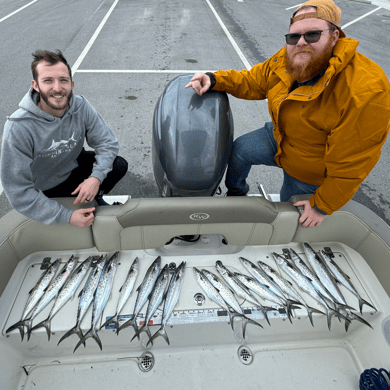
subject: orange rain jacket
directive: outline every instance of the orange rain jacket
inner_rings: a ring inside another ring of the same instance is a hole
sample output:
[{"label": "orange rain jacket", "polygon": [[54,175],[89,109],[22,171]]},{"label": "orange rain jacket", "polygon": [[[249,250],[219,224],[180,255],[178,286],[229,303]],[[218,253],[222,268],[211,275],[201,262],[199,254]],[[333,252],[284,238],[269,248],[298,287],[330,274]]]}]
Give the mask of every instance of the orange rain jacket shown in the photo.
[{"label": "orange rain jacket", "polygon": [[320,186],[310,198],[310,204],[330,214],[339,209],[352,198],[361,183],[376,164],[381,154],[381,147],[385,141],[389,130],[390,108],[390,87],[387,77],[380,67],[356,50],[359,41],[349,38],[341,38],[336,44],[326,72],[314,86],[300,87],[289,93],[294,80],[286,70],[286,48],[282,49],[264,63],[257,64],[250,70],[236,71],[232,70],[215,72],[216,83],[212,90],[225,91],[238,98],[250,100],[260,100],[268,98],[268,105],[274,128],[274,135],[277,145],[276,161],[290,176],[307,183]]}]

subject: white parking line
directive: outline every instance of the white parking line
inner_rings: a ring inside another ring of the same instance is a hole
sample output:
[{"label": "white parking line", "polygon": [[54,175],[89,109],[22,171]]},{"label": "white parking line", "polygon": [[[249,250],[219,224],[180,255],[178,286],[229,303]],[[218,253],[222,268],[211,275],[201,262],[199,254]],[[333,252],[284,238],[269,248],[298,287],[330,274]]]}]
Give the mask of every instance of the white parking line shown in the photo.
[{"label": "white parking line", "polygon": [[205,73],[206,72],[210,72],[210,70],[124,70],[100,69],[102,70],[96,69],[81,69],[83,70],[78,70],[78,73],[146,73],[167,74],[174,73],[185,74],[189,74],[201,72]]},{"label": "white parking line", "polygon": [[6,16],[1,19],[0,18],[0,23],[12,16],[29,6],[36,2],[37,1],[39,0],[34,0],[29,3],[13,12]]},{"label": "white parking line", "polygon": [[383,7],[379,7],[375,9],[354,20],[342,26],[341,29],[344,29],[349,26],[360,20],[373,13],[382,8]]},{"label": "white parking line", "polygon": [[291,7],[284,9],[287,10],[288,10],[299,7],[301,5],[305,3],[302,3],[294,6],[292,6]]},{"label": "white parking line", "polygon": [[73,75],[77,72],[79,67],[87,54],[95,41],[100,32],[104,26],[107,20],[111,14],[117,4],[119,0],[115,0],[115,1],[105,16],[88,43],[76,61],[72,68],[72,73]]},{"label": "white parking line", "polygon": [[246,58],[241,50],[236,43],[228,30],[212,5],[209,0],[206,0],[209,6],[213,13],[216,18],[227,36],[237,53],[244,64],[247,70],[251,70],[251,66],[249,62]]}]

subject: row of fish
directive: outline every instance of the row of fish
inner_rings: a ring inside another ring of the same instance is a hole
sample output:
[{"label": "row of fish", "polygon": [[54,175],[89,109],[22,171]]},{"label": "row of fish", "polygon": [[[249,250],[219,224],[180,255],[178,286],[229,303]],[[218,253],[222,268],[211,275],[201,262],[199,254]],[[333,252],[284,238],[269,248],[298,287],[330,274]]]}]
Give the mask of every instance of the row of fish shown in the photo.
[{"label": "row of fish", "polygon": [[[298,305],[306,308],[310,322],[314,327],[312,312],[326,314],[328,327],[331,330],[331,317],[335,316],[345,320],[345,326],[346,332],[352,320],[357,320],[372,328],[369,323],[352,311],[354,308],[348,305],[338,285],[342,285],[350,291],[358,298],[360,313],[364,304],[376,310],[374,306],[361,297],[348,276],[326,252],[322,250],[318,253],[307,243],[303,243],[303,249],[310,266],[292,249],[288,250],[288,258],[273,252],[272,256],[278,265],[297,285],[298,289],[280,273],[266,263],[259,261],[258,265],[242,257],[238,259],[251,276],[229,271],[220,260],[216,262],[216,269],[222,278],[205,269],[199,270],[194,267],[194,276],[206,295],[229,314],[232,329],[235,317],[242,317],[244,339],[247,322],[261,326],[261,325],[245,316],[239,304],[237,299],[241,298],[255,305],[263,314],[270,326],[267,312],[275,309],[262,304],[257,297],[285,308],[288,318],[292,322],[292,310]],[[308,305],[298,290],[306,293],[325,309],[326,313]],[[345,314],[341,313],[341,309]]]},{"label": "row of fish", "polygon": [[[131,319],[119,327],[118,317],[133,290],[139,271],[139,262],[138,257],[133,261],[119,294],[115,315],[103,324],[100,329],[110,323],[114,323],[118,333],[122,329],[130,325],[134,327],[136,333],[134,337],[138,337],[142,331],[146,331],[152,344],[154,339],[161,335],[169,343],[169,339],[165,331],[165,327],[171,316],[178,300],[184,276],[185,262],[181,263],[174,271],[166,265],[161,269],[161,257],[157,257],[148,269],[143,281],[139,287],[133,314]],[[6,334],[18,328],[23,341],[26,327],[29,340],[32,331],[41,327],[45,327],[49,341],[51,332],[51,320],[66,303],[72,298],[91,266],[94,257],[89,257],[76,268],[78,258],[72,255],[56,277],[61,259],[55,260],[42,275],[30,293],[24,309],[21,320],[7,329]],[[99,329],[98,324],[112,291],[112,287],[118,264],[119,252],[116,252],[109,260],[106,256],[100,256],[93,265],[86,282],[79,296],[79,300],[75,326],[62,336],[58,344],[71,335],[76,334],[80,339],[74,351],[89,338],[93,338],[102,350],[102,344],[97,333]],[[161,327],[152,337],[147,324],[163,301],[164,302]],[[53,299],[54,303],[48,317],[32,328],[32,321]],[[87,311],[92,303],[91,328],[83,335],[80,325]],[[138,315],[149,298],[145,324],[142,328],[138,329],[136,320]]]},{"label": "row of fish", "polygon": [[[220,278],[209,270],[193,268],[195,278],[210,299],[214,301],[229,314],[232,328],[236,317],[241,318],[244,339],[247,323],[262,327],[259,323],[247,317],[238,302],[238,297],[257,306],[270,326],[268,313],[276,308],[262,305],[260,299],[285,308],[288,318],[292,323],[293,309],[303,306],[307,311],[310,322],[314,326],[312,313],[326,314],[328,327],[330,331],[332,315],[344,320],[346,332],[352,320],[357,320],[371,327],[369,323],[353,312],[354,308],[348,305],[338,285],[342,285],[358,297],[360,313],[364,304],[376,310],[373,305],[361,297],[348,276],[325,251],[315,252],[308,243],[302,243],[309,265],[292,249],[288,250],[288,256],[283,256],[273,252],[272,256],[279,267],[298,287],[269,265],[260,261],[256,264],[242,257],[238,259],[251,276],[236,272],[232,272],[219,261],[215,262]],[[60,338],[59,343],[75,333],[80,338],[74,351],[89,338],[93,338],[102,350],[102,344],[98,334],[100,320],[112,291],[113,284],[118,265],[119,252],[115,252],[110,258],[106,256],[90,256],[78,265],[78,258],[72,255],[57,275],[61,259],[55,260],[43,273],[34,287],[30,292],[20,320],[6,330],[6,334],[18,328],[22,341],[27,330],[28,340],[33,330],[44,327],[50,340],[52,319],[69,300],[73,298],[78,288],[89,271],[87,280],[80,294],[75,325]],[[131,318],[120,326],[118,317],[133,291],[139,272],[139,258],[134,259],[119,293],[115,314],[102,325],[100,329],[113,322],[117,333],[131,325],[134,329],[135,333],[131,341],[145,331],[149,337],[148,345],[161,335],[170,344],[165,328],[178,301],[184,275],[186,263],[182,262],[177,268],[172,269],[167,265],[162,267],[161,258],[157,257],[149,267],[142,282],[138,287],[136,300]],[[161,325],[157,332],[152,336],[148,324],[160,305],[163,305]],[[47,318],[32,327],[33,320],[52,300],[54,303]],[[92,305],[91,327],[84,335],[80,326],[88,309]],[[305,292],[324,309],[326,313],[308,305],[299,291]],[[137,318],[148,300],[144,326],[138,329]]]}]

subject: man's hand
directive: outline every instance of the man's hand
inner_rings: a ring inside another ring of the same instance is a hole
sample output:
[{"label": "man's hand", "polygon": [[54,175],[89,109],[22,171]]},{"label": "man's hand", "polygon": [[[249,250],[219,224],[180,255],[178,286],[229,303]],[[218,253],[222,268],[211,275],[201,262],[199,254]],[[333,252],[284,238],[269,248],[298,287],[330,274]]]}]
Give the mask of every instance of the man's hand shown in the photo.
[{"label": "man's hand", "polygon": [[84,228],[85,227],[90,226],[93,224],[94,220],[94,216],[93,212],[95,209],[94,207],[92,208],[80,209],[73,211],[69,223],[75,226]]},{"label": "man's hand", "polygon": [[204,93],[208,91],[211,85],[210,77],[204,73],[203,72],[199,72],[194,75],[191,80],[185,87],[186,88],[192,87],[196,93],[200,96]]},{"label": "man's hand", "polygon": [[311,207],[310,202],[309,200],[303,200],[297,202],[293,204],[295,207],[302,206],[304,207],[304,210],[299,219],[299,223],[301,223],[303,227],[316,227],[320,226],[322,221],[323,221],[326,216],[318,212],[318,211]]},{"label": "man's hand", "polygon": [[71,194],[74,195],[78,193],[78,195],[73,204],[83,203],[87,203],[93,200],[98,192],[100,184],[100,180],[95,177],[89,177],[80,184]]}]

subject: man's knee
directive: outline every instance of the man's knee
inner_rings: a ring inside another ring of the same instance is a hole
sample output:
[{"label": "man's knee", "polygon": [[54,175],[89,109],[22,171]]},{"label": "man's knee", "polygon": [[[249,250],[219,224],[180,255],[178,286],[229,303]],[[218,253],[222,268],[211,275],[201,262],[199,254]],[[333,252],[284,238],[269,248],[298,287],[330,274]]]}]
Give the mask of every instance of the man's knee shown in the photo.
[{"label": "man's knee", "polygon": [[117,156],[114,161],[113,164],[113,170],[122,176],[123,176],[127,173],[128,167],[128,163],[123,157],[119,156]]}]

